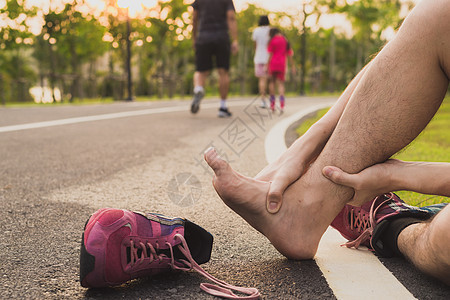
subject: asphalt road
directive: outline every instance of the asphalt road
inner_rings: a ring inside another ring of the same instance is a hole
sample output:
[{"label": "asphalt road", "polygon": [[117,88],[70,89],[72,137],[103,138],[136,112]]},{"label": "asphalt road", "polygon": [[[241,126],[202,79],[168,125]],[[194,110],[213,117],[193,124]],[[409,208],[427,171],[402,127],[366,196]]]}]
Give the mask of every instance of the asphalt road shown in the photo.
[{"label": "asphalt road", "polygon": [[[87,218],[100,207],[111,207],[152,212],[187,218],[209,230],[215,238],[211,261],[202,267],[218,278],[233,284],[258,288],[265,299],[334,299],[334,294],[314,261],[295,262],[287,260],[277,252],[263,236],[254,230],[222,203],[211,185],[211,174],[202,160],[202,152],[210,146],[215,146],[234,168],[247,175],[255,175],[266,163],[264,153],[264,139],[267,132],[281,117],[277,115],[259,113],[253,98],[230,100],[233,119],[217,119],[217,100],[205,100],[198,115],[188,113],[188,101],[121,103],[103,105],[18,108],[0,108],[0,129],[9,126],[90,116],[106,115],[111,117],[99,121],[86,120],[63,125],[54,122],[45,127],[0,132],[0,235],[1,259],[0,295],[2,299],[19,298],[50,299],[150,299],[159,298],[182,299],[215,299],[200,290],[199,284],[204,281],[200,275],[190,272],[137,280],[116,288],[88,290],[79,285],[79,253],[82,230]],[[449,290],[433,280],[420,275],[413,269],[406,267],[407,273],[399,271],[409,289],[419,298],[445,298]],[[296,110],[329,99],[323,98],[288,99],[286,116]],[[404,270],[404,262],[395,260],[393,269]],[[192,178],[191,185],[177,185],[184,178]],[[129,112],[129,116],[111,114]]]}]

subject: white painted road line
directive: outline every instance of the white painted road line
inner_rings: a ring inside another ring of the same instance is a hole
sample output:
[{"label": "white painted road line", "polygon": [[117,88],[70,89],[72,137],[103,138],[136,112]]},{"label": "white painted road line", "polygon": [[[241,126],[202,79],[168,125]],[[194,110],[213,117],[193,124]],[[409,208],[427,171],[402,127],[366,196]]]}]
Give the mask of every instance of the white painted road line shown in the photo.
[{"label": "white painted road line", "polygon": [[[363,250],[349,249],[339,246],[347,241],[334,229],[329,227],[323,236],[316,255],[315,260],[337,298],[342,300],[353,299],[416,299],[371,252]],[[290,125],[310,113],[323,108],[331,106],[334,103],[327,103],[320,105],[316,105],[300,111],[293,115],[282,120],[274,126],[268,133],[265,140],[266,159],[270,163],[274,161],[283,153],[287,150],[285,142],[285,134]]]},{"label": "white painted road line", "polygon": [[[176,112],[180,112],[184,111],[190,114],[190,106],[183,105],[179,106],[155,108],[114,113],[80,117],[76,117],[49,121],[38,122],[6,126],[0,127],[0,133],[5,132],[9,132],[32,129],[65,125],[88,122],[105,120],[137,116]],[[239,101],[231,101],[228,105],[229,107],[244,105],[252,102],[248,100],[241,100]],[[215,103],[203,103],[201,107],[204,108],[213,108],[218,107],[218,103],[214,102]]]}]

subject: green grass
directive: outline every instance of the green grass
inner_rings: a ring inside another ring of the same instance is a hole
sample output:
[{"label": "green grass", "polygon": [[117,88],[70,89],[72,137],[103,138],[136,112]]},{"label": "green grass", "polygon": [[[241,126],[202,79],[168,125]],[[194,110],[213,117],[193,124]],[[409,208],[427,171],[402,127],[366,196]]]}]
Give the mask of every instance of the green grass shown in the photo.
[{"label": "green grass", "polygon": [[[392,157],[407,161],[423,161],[450,162],[450,95],[444,99],[442,106],[423,132],[406,148]],[[406,202],[412,205],[419,206],[423,206],[445,202],[449,202],[449,198],[441,196],[425,195],[407,191],[397,191],[398,195]],[[296,131],[299,136],[305,133],[311,125],[315,123],[319,119],[329,110],[324,109],[317,112],[315,116],[308,119],[299,126]]]}]

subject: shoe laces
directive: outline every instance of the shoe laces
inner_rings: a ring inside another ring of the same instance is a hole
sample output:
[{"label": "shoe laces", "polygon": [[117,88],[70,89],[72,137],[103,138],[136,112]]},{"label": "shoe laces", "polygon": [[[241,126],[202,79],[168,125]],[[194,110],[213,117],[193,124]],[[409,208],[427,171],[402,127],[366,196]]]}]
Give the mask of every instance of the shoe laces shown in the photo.
[{"label": "shoe laces", "polygon": [[156,248],[149,242],[146,243],[140,242],[136,244],[133,240],[130,240],[130,264],[133,268],[137,263],[143,263],[149,257],[148,263],[152,263],[153,261],[158,260],[161,262],[164,258],[167,258],[167,255],[163,254],[157,254],[156,250],[160,249],[156,243]]},{"label": "shoe laces", "polygon": [[[342,246],[349,248],[353,247],[357,249],[361,244],[369,240],[371,243],[370,239],[373,233],[373,231],[377,223],[375,217],[378,211],[384,204],[388,202],[394,198],[394,193],[389,193],[376,197],[373,201],[368,214],[362,209],[356,211],[352,208],[350,212],[350,225],[351,229],[356,228],[361,234],[355,240],[344,243]],[[377,200],[382,197],[388,198],[377,205]]]},{"label": "shoe laces", "polygon": [[[234,286],[216,278],[207,272],[196,263],[191,254],[185,238],[180,234],[175,234],[173,239],[178,239],[182,242],[177,246],[186,259],[175,259],[173,251],[173,246],[168,242],[164,243],[170,248],[170,257],[171,261],[169,264],[173,270],[189,271],[193,270],[211,281],[216,284],[202,283],[200,284],[200,288],[207,293],[214,296],[230,299],[258,299],[260,295],[259,291],[255,288],[249,288]],[[135,244],[131,239],[130,249],[131,247],[131,265],[133,266],[137,263],[141,263],[148,258],[150,263],[156,260],[162,261],[164,259],[169,257],[164,254],[157,254],[158,244],[156,244],[156,248],[148,242],[146,243],[140,242]],[[233,293],[233,290],[246,295],[247,296],[240,296]]]},{"label": "shoe laces", "polygon": [[[224,298],[231,299],[258,299],[260,295],[259,291],[255,288],[249,288],[234,286],[216,278],[207,272],[196,263],[191,254],[189,248],[185,239],[181,234],[177,234],[173,237],[180,239],[181,243],[178,247],[180,251],[184,254],[187,260],[182,259],[176,260],[183,263],[184,263],[186,267],[181,267],[176,265],[173,253],[172,245],[168,243],[165,243],[169,246],[171,254],[171,267],[176,270],[181,270],[186,271],[193,270],[197,272],[206,278],[215,283],[216,284],[202,283],[200,284],[200,288],[204,291],[211,295]],[[241,293],[247,296],[239,296],[235,294],[232,290],[237,291]]]}]

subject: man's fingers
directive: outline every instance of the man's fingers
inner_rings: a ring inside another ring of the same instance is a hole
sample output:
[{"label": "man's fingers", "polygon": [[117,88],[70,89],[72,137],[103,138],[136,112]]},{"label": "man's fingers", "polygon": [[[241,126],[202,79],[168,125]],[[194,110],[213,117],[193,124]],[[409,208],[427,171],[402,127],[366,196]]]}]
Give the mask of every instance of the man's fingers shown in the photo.
[{"label": "man's fingers", "polygon": [[332,181],[337,184],[342,185],[343,185],[354,188],[356,184],[354,177],[350,174],[347,173],[336,167],[327,166],[323,168],[322,172],[324,176]]}]

